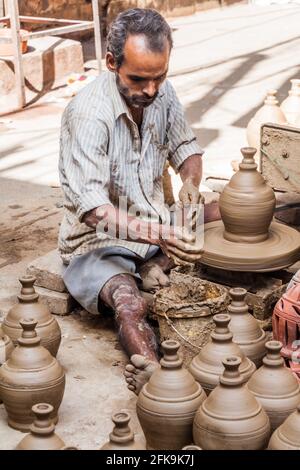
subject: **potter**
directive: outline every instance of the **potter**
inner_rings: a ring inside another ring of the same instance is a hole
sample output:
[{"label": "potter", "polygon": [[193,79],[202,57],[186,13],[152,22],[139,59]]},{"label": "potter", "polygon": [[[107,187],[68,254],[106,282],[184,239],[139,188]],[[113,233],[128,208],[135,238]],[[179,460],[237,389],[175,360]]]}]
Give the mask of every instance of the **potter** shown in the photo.
[{"label": "potter", "polygon": [[[61,183],[65,198],[65,216],[60,228],[59,247],[63,262],[68,265],[64,275],[64,281],[70,293],[87,311],[97,314],[105,304],[113,309],[120,342],[131,360],[126,370],[126,379],[130,390],[138,393],[158,364],[158,350],[154,333],[146,320],[147,306],[139,287],[152,292],[169,283],[167,274],[174,264],[188,264],[200,260],[203,246],[194,233],[172,225],[167,236],[164,232],[170,218],[170,208],[164,204],[163,173],[167,161],[180,175],[182,182],[179,197],[181,208],[193,205],[193,215],[197,215],[203,204],[199,189],[202,173],[202,151],[186,121],[182,107],[170,82],[166,79],[173,42],[170,26],[156,10],[135,8],[119,14],[112,24],[107,37],[106,71],[83,89],[66,108],[62,120],[59,170]],[[207,205],[204,212],[206,222],[220,217],[217,205]],[[120,198],[127,200],[125,210],[120,210]],[[133,205],[136,209],[133,215],[127,212]]]}]

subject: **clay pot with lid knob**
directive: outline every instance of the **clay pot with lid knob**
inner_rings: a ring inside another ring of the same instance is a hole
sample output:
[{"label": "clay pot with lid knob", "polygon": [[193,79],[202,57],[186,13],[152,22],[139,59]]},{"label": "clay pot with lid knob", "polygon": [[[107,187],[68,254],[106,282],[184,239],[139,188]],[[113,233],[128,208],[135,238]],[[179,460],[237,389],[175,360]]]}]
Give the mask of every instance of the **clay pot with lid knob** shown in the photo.
[{"label": "clay pot with lid knob", "polygon": [[275,197],[274,192],[270,186],[268,186],[263,177],[257,170],[257,165],[254,160],[254,156],[256,152],[255,148],[248,147],[240,149],[243,155],[243,159],[239,166],[239,170],[232,177],[220,196],[219,207],[221,215],[225,228],[223,236],[228,241],[242,243],[258,243],[266,240],[269,236],[269,228],[272,220],[275,207]]},{"label": "clay pot with lid knob", "polygon": [[284,422],[283,424],[276,429],[272,435],[268,446],[268,450],[300,450],[300,404],[296,411],[289,416]]},{"label": "clay pot with lid knob", "polygon": [[14,348],[14,346],[11,339],[3,332],[1,325],[0,326],[0,366],[9,358]]},{"label": "clay pot with lid knob", "polygon": [[270,434],[270,425],[268,416],[251,392],[246,387],[243,383],[244,380],[239,372],[239,367],[241,363],[241,359],[235,355],[224,359],[223,364],[225,369],[220,378],[220,383],[211,393],[207,399],[202,404],[196,414],[193,427],[194,443],[205,450],[257,450],[266,448]]},{"label": "clay pot with lid knob", "polygon": [[256,157],[259,158],[260,142],[260,138],[261,126],[266,123],[286,124],[286,118],[282,110],[278,105],[278,101],[276,97],[277,90],[269,90],[266,97],[264,101],[264,105],[258,110],[254,116],[249,122],[247,129],[247,138],[249,146],[257,149]]},{"label": "clay pot with lid knob", "polygon": [[281,355],[282,355],[293,372],[300,378],[300,355],[299,351],[300,341],[300,284],[296,284],[285,292],[275,305],[272,318],[273,337],[284,345],[281,351]]},{"label": "clay pot with lid knob", "polygon": [[22,328],[20,326],[20,320],[31,318],[35,319],[37,323],[37,333],[41,339],[41,343],[55,358],[61,341],[61,333],[60,328],[56,319],[50,312],[48,307],[38,301],[39,297],[34,288],[34,282],[37,280],[32,276],[24,276],[19,279],[22,286],[21,291],[18,297],[19,302],[10,309],[3,323],[3,330],[12,340],[15,345],[22,332]]},{"label": "clay pot with lid knob", "polygon": [[32,406],[32,412],[35,418],[30,427],[30,433],[21,440],[15,450],[61,450],[65,449],[65,443],[55,432],[55,426],[50,417],[53,412],[53,406],[46,403],[40,403]]},{"label": "clay pot with lid knob", "polygon": [[142,442],[135,440],[134,434],[129,426],[130,416],[128,412],[122,411],[117,413],[112,416],[112,420],[114,424],[114,427],[112,431],[109,435],[109,442],[105,443],[99,450],[145,450],[145,447]]},{"label": "clay pot with lid knob", "polygon": [[272,432],[294,411],[300,403],[300,387],[298,381],[294,375],[285,365],[280,353],[283,344],[278,341],[268,341],[266,344],[267,355],[263,358],[263,364],[253,375],[250,379],[247,385],[248,389],[253,393],[268,415],[270,420],[271,428]]},{"label": "clay pot with lid knob", "polygon": [[147,444],[147,449],[166,450],[179,450],[193,441],[192,436],[192,427],[194,416],[197,410],[206,397],[206,395],[199,383],[196,382],[190,372],[182,367],[182,360],[177,353],[180,346],[178,342],[173,340],[167,340],[162,343],[162,347],[164,355],[160,362],[161,367],[157,368],[152,375],[148,383],[144,385],[138,397],[137,404],[137,414],[146,438]]},{"label": "clay pot with lid knob", "polygon": [[228,312],[231,318],[229,325],[229,328],[233,335],[233,341],[238,344],[240,348],[244,353],[257,367],[261,366],[263,358],[265,354],[265,344],[267,340],[266,332],[261,329],[256,319],[250,314],[245,300],[247,293],[246,289],[240,288],[232,288],[229,292],[232,301],[228,307]]},{"label": "clay pot with lid knob", "polygon": [[300,112],[300,79],[290,79],[292,85],[290,90],[288,93],[289,96],[283,101],[280,107],[286,117],[288,124],[295,125],[297,119]]},{"label": "clay pot with lid knob", "polygon": [[248,358],[244,354],[238,345],[231,340],[233,336],[228,327],[231,317],[227,314],[218,314],[213,317],[215,328],[211,335],[211,339],[201,350],[197,356],[195,356],[190,365],[189,369],[196,381],[200,383],[207,395],[219,384],[219,376],[223,373],[224,369],[222,361],[224,358],[232,355],[240,357],[242,361],[239,370],[246,383],[256,370],[255,364]]},{"label": "clay pot with lid knob", "polygon": [[8,360],[4,363],[0,369],[0,394],[8,415],[8,424],[15,429],[25,432],[29,431],[33,418],[31,409],[34,404],[39,403],[48,403],[53,406],[53,410],[50,415],[51,419],[56,423],[58,419],[57,413],[63,397],[65,385],[65,375],[63,369],[57,360],[41,345],[35,329],[36,325],[36,321],[31,319],[25,319],[20,322],[23,329],[22,335],[18,340],[18,345],[14,350]]}]

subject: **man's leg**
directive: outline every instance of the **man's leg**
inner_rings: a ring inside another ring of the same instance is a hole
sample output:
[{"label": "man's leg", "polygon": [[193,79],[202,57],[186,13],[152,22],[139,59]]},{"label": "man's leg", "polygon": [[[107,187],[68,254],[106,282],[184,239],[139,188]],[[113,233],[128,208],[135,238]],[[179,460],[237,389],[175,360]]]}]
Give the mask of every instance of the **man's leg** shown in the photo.
[{"label": "man's leg", "polygon": [[110,279],[104,286],[100,293],[100,299],[112,308],[115,312],[115,316],[120,342],[130,359],[132,363],[126,366],[125,377],[128,384],[128,388],[138,394],[143,385],[147,382],[153,371],[158,366],[157,349],[157,344],[154,332],[146,321],[147,307],[146,303],[139,291],[133,276],[126,274],[119,274]]}]

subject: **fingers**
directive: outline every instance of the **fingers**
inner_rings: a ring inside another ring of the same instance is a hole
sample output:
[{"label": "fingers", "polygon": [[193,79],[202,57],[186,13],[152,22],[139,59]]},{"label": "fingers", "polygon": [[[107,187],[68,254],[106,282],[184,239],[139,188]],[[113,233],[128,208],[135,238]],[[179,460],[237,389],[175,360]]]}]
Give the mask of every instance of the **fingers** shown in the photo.
[{"label": "fingers", "polygon": [[181,260],[185,261],[188,263],[192,263],[192,264],[200,260],[203,252],[203,250],[197,251],[198,252],[189,253],[181,250],[175,247],[170,247],[169,250],[170,255],[180,259]]},{"label": "fingers", "polygon": [[170,285],[170,281],[168,276],[162,271],[159,275],[158,277],[158,281],[160,285],[160,287],[166,287]]}]

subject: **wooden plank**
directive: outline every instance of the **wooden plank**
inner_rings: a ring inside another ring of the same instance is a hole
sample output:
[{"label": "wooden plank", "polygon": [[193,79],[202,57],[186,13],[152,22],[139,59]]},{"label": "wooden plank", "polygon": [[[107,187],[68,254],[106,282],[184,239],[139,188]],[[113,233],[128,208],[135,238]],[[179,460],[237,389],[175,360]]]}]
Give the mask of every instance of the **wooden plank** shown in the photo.
[{"label": "wooden plank", "polygon": [[48,23],[67,24],[65,25],[72,24],[81,24],[90,23],[90,21],[86,21],[69,19],[47,18],[49,17],[40,17],[24,16],[20,15],[19,17],[21,22],[40,23]]},{"label": "wooden plank", "polygon": [[9,23],[10,21],[10,17],[8,16],[2,16],[0,19],[0,23]]},{"label": "wooden plank", "polygon": [[101,30],[99,13],[99,9],[98,0],[92,0],[93,17],[94,25],[95,45],[96,57],[98,64],[98,72],[100,75],[102,68],[101,60],[102,58],[102,53],[101,34]]},{"label": "wooden plank", "polygon": [[93,29],[93,22],[89,22],[88,24],[83,24],[85,25],[80,24],[61,27],[47,29],[47,30],[32,32],[27,32],[29,33],[23,35],[22,37],[26,40],[30,38],[32,38],[32,39],[41,37],[50,36],[61,35],[71,33],[77,31],[82,31],[86,30]]},{"label": "wooden plank", "polygon": [[25,83],[22,64],[22,58],[20,36],[20,24],[19,17],[18,0],[11,0],[9,3],[9,12],[11,21],[12,41],[14,49],[14,63],[16,82],[17,91],[18,105],[19,109],[23,108],[26,104],[25,89]]}]

